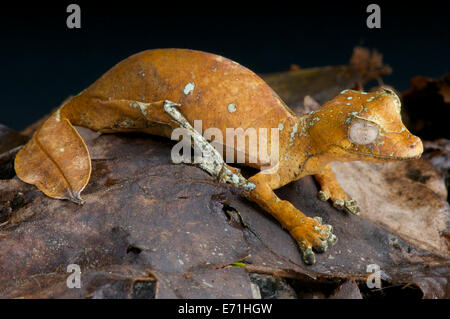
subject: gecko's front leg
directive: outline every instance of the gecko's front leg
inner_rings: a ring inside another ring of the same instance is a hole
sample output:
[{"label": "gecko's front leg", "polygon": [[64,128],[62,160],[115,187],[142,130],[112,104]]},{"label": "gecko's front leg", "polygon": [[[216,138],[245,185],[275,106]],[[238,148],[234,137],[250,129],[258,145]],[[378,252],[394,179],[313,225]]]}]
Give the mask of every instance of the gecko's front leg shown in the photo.
[{"label": "gecko's front leg", "polygon": [[319,174],[313,175],[320,185],[321,189],[318,194],[319,199],[323,201],[331,200],[334,207],[340,210],[346,209],[351,213],[355,215],[360,215],[360,209],[356,201],[356,200],[350,198],[341,187],[338,182],[334,173],[328,164],[326,165]]},{"label": "gecko's front leg", "polygon": [[291,235],[297,242],[303,253],[303,258],[306,264],[315,264],[315,255],[312,248],[318,252],[323,252],[327,249],[329,244],[333,244],[337,241],[337,237],[333,234],[331,225],[322,225],[322,221],[320,217],[311,218],[306,216],[288,201],[279,199],[273,191],[280,186],[280,177],[276,174],[268,174],[258,173],[248,180],[257,186],[249,193],[248,198],[256,203],[268,212],[280,222],[283,227],[289,231]]},{"label": "gecko's front leg", "polygon": [[202,150],[202,155],[203,159],[198,163],[198,166],[217,178],[222,182],[229,182],[239,187],[244,188],[244,193],[247,198],[255,202],[278,220],[290,233],[297,242],[303,253],[303,258],[306,264],[315,264],[315,255],[312,248],[321,253],[327,249],[329,244],[333,244],[337,241],[337,237],[332,233],[332,227],[329,225],[322,225],[322,221],[319,217],[313,218],[309,218],[293,206],[290,202],[279,199],[273,191],[285,184],[277,173],[271,174],[258,173],[252,177],[247,181],[238,170],[225,164],[221,156],[199,133],[194,130],[190,124],[175,107],[180,105],[167,101],[164,104],[165,111],[177,122],[179,126],[185,129],[191,134],[194,145]]}]

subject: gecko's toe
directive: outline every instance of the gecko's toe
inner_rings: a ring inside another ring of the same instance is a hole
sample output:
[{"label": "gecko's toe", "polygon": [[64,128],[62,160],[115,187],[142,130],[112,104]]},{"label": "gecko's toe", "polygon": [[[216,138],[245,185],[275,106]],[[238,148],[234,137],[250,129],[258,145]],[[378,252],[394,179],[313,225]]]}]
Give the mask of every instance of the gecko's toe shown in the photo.
[{"label": "gecko's toe", "polygon": [[312,250],[311,248],[310,248],[303,251],[303,259],[306,264],[310,265],[315,264],[316,259],[315,258],[315,254]]},{"label": "gecko's toe", "polygon": [[313,247],[316,252],[321,253],[325,252],[328,248],[328,241],[326,240],[319,240],[321,241],[313,246]]},{"label": "gecko's toe", "polygon": [[333,201],[333,207],[334,207],[339,210],[343,210],[345,206],[345,201],[341,199],[340,199]]},{"label": "gecko's toe", "polygon": [[330,234],[329,238],[327,240],[330,245],[333,245],[337,242],[338,238],[336,235],[332,234]]},{"label": "gecko's toe", "polygon": [[314,217],[314,219],[318,222],[320,226],[315,226],[314,228],[318,233],[318,237],[316,237],[313,243],[313,246],[314,250],[320,253],[324,252],[328,249],[330,244],[332,245],[333,244],[337,241],[337,237],[333,234],[333,228],[331,225],[325,224],[327,225],[322,225],[322,218],[318,217]]},{"label": "gecko's toe", "polygon": [[297,239],[297,243],[302,252],[303,256],[303,259],[306,264],[310,265],[314,264],[316,260],[312,245],[306,240],[302,238],[298,240]]},{"label": "gecko's toe", "polygon": [[353,214],[357,216],[360,215],[360,209],[356,200],[352,199],[350,200],[345,201],[345,206],[346,210]]},{"label": "gecko's toe", "polygon": [[318,251],[323,252],[327,250],[329,246],[330,246],[334,245],[337,241],[338,239],[336,235],[334,234],[333,233],[333,226],[328,224],[327,224],[323,226],[325,226],[326,231],[322,234],[325,239],[323,240],[324,242],[321,247]]},{"label": "gecko's toe", "polygon": [[318,192],[318,196],[319,200],[326,202],[327,201],[331,198],[330,197],[329,193],[326,192],[321,190],[321,191]]},{"label": "gecko's toe", "polygon": [[360,213],[360,209],[358,205],[356,200],[352,199],[346,200],[340,199],[336,199],[338,200],[333,201],[333,207],[334,207],[339,210],[345,210],[354,215],[358,216]]}]

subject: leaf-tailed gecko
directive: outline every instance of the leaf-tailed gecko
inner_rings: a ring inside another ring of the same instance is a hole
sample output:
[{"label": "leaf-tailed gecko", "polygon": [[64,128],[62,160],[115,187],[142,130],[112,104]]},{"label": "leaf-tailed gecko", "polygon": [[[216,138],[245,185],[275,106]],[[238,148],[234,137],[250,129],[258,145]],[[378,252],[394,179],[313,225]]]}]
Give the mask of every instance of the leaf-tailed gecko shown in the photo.
[{"label": "leaf-tailed gecko", "polygon": [[[136,131],[168,137],[178,125],[164,110],[164,101],[171,101],[180,105],[180,111],[191,125],[195,120],[201,120],[203,129],[216,128],[222,131],[224,137],[227,128],[268,128],[277,128],[279,132],[278,147],[278,161],[275,169],[260,172],[248,179],[254,186],[248,193],[247,197],[275,217],[297,242],[303,253],[303,260],[310,265],[316,261],[314,251],[322,252],[337,240],[330,225],[323,225],[321,219],[308,217],[287,201],[279,198],[273,191],[307,175],[313,175],[320,185],[319,198],[325,201],[330,200],[335,207],[359,214],[358,205],[342,189],[328,163],[332,161],[359,161],[382,162],[418,158],[423,150],[422,141],[406,129],[401,120],[399,98],[392,90],[384,89],[370,93],[346,90],[314,112],[301,116],[295,115],[272,89],[256,74],[235,62],[217,55],[185,49],[159,49],[141,52],[120,62],[89,87],[66,102],[42,124],[30,140],[19,152],[15,160],[15,171],[22,181],[33,184],[50,197],[82,202],[80,194],[90,179],[91,165],[88,149],[73,125],[83,126],[102,133],[129,132]],[[245,144],[245,165],[261,169],[264,164],[261,158],[251,161],[248,155],[251,145]],[[234,138],[225,138],[224,145],[237,153]],[[269,144],[275,142],[268,138],[262,140]]]}]

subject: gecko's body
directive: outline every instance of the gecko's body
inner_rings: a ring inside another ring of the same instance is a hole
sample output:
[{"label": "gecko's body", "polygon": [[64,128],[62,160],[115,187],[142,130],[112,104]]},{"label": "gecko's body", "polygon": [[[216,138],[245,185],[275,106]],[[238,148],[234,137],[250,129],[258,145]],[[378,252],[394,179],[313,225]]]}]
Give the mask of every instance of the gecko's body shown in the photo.
[{"label": "gecko's body", "polygon": [[[90,159],[86,146],[71,125],[84,126],[103,133],[138,131],[168,137],[178,126],[164,110],[162,102],[167,100],[180,104],[180,111],[191,124],[196,120],[202,120],[202,129],[215,128],[223,132],[224,144],[237,153],[234,140],[227,139],[226,128],[257,129],[258,136],[261,128],[279,130],[277,168],[254,176],[249,179],[256,186],[247,197],[275,216],[297,241],[304,254],[305,262],[314,263],[313,247],[318,251],[324,251],[335,239],[330,226],[321,224],[320,220],[307,217],[288,202],[279,199],[272,191],[306,175],[314,175],[321,186],[320,199],[331,200],[337,208],[345,208],[358,215],[359,210],[355,202],[348,197],[338,184],[333,173],[327,164],[332,161],[351,161],[355,160],[376,161],[396,160],[419,157],[422,151],[421,141],[406,130],[400,119],[400,101],[393,92],[386,90],[374,93],[363,93],[355,91],[346,91],[320,108],[317,112],[302,116],[296,116],[264,81],[251,71],[232,61],[216,55],[196,51],[175,49],[147,51],[137,54],[119,63],[88,88],[70,100],[48,119],[18,155],[15,164],[17,174],[24,181],[37,185],[43,192],[52,197],[80,200],[79,194],[87,183],[90,175]],[[268,163],[259,157],[255,160],[249,157],[251,144],[245,143],[245,165],[260,168]],[[266,147],[270,154],[272,140],[268,137]]]}]

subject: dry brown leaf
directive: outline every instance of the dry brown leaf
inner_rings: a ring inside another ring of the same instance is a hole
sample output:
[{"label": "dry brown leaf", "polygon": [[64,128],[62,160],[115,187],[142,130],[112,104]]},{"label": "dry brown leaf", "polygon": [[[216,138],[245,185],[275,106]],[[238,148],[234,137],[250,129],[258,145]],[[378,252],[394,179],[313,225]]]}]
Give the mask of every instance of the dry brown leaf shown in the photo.
[{"label": "dry brown leaf", "polygon": [[54,113],[34,135],[30,141],[20,150],[15,159],[15,169],[17,174],[23,181],[35,185],[48,196],[60,199],[69,199],[75,202],[82,203],[80,193],[88,183],[91,171],[91,163],[88,151],[84,142],[76,130],[67,119],[61,119],[58,113]]},{"label": "dry brown leaf", "polygon": [[362,77],[362,84],[374,78],[381,82],[381,77],[392,73],[392,69],[387,65],[384,64],[382,54],[375,50],[370,51],[369,49],[361,47],[355,47],[352,56],[350,60],[350,65],[356,68]]}]

